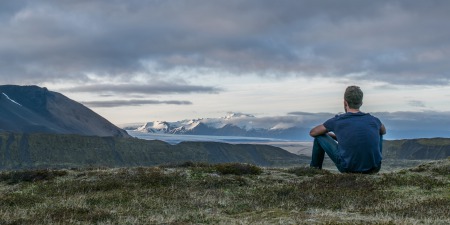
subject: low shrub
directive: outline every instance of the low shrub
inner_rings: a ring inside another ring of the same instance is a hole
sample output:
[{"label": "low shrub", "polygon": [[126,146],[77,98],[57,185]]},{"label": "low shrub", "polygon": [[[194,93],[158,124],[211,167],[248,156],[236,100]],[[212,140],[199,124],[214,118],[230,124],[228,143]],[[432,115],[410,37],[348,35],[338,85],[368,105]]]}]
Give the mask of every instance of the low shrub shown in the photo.
[{"label": "low shrub", "polygon": [[254,165],[249,164],[237,163],[224,163],[222,164],[217,164],[214,166],[217,171],[218,172],[223,175],[231,174],[236,175],[259,175],[263,172],[261,168]]},{"label": "low shrub", "polygon": [[236,176],[212,176],[208,177],[205,179],[200,180],[198,184],[202,187],[208,189],[216,189],[227,188],[248,186],[248,182],[243,177],[235,175]]},{"label": "low shrub", "polygon": [[331,174],[331,172],[327,170],[322,170],[314,168],[308,167],[294,167],[296,168],[291,168],[286,171],[289,173],[290,173],[294,174],[298,176],[306,176],[311,177],[317,175],[327,175]]},{"label": "low shrub", "polygon": [[437,187],[441,187],[445,185],[447,185],[442,181],[433,177],[417,174],[406,174],[390,173],[388,174],[382,174],[382,177],[380,181],[379,180],[379,185],[386,186],[386,187],[393,186],[416,186],[428,190]]},{"label": "low shrub", "polygon": [[61,170],[25,170],[23,171],[14,171],[0,174],[0,181],[5,181],[9,184],[14,184],[22,182],[34,182],[47,180],[51,180],[55,178],[60,176],[64,176],[68,174],[67,171]]},{"label": "low shrub", "polygon": [[104,210],[96,209],[92,209],[77,207],[64,207],[52,209],[48,212],[45,213],[55,222],[61,223],[65,223],[69,221],[77,221],[88,222],[94,224],[114,218],[112,214]]},{"label": "low shrub", "polygon": [[442,175],[449,175],[450,173],[450,166],[448,165],[443,165],[445,166],[440,166],[432,168],[431,171],[437,174]]},{"label": "low shrub", "polygon": [[446,198],[438,198],[434,199],[429,199],[415,202],[405,207],[395,207],[389,209],[390,213],[394,213],[400,216],[404,217],[423,218],[421,219],[428,218],[434,218],[447,219],[450,214],[450,199]]},{"label": "low shrub", "polygon": [[317,176],[310,179],[306,179],[300,183],[291,182],[279,184],[275,186],[257,187],[257,189],[252,197],[257,202],[257,205],[269,206],[279,202],[279,208],[286,210],[296,207],[301,210],[305,210],[311,208],[316,208],[332,210],[355,209],[363,211],[365,208],[380,205],[387,199],[391,198],[391,194],[384,191],[377,186],[368,175],[354,174],[330,174],[332,175]]},{"label": "low shrub", "polygon": [[30,207],[34,205],[43,201],[43,198],[39,196],[30,194],[16,193],[6,193],[8,194],[4,194],[0,195],[0,208],[3,207]]},{"label": "low shrub", "polygon": [[200,168],[211,167],[212,165],[208,163],[204,162],[196,162],[188,161],[183,163],[177,164],[175,164],[167,166],[166,167],[184,168]]},{"label": "low shrub", "polygon": [[181,174],[176,172],[172,173],[166,173],[161,169],[156,167],[144,168],[146,167],[141,167],[127,173],[134,172],[134,174],[129,174],[125,173],[125,177],[122,178],[128,182],[139,184],[146,187],[151,186],[168,186],[180,182],[185,179],[181,175]]}]

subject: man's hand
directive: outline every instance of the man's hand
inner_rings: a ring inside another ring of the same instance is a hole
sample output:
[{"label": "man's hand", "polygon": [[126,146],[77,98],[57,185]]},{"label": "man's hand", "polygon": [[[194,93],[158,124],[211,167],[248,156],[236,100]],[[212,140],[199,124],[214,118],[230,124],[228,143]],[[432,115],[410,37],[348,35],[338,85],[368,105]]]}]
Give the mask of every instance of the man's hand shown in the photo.
[{"label": "man's hand", "polygon": [[385,124],[381,124],[380,130],[380,134],[382,135],[386,134],[386,129],[384,125]]},{"label": "man's hand", "polygon": [[329,132],[328,135],[335,140],[337,140],[337,139],[336,135],[332,132]]},{"label": "man's hand", "polygon": [[313,137],[319,136],[324,134],[328,133],[327,129],[325,128],[323,124],[321,125],[319,125],[313,128],[310,132],[310,136]]}]

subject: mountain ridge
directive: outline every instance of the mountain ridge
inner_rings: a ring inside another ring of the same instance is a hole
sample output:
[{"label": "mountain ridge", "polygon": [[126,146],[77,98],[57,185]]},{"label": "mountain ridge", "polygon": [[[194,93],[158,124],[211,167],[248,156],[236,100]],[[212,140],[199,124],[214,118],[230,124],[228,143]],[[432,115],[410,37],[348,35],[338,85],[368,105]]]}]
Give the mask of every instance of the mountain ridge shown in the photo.
[{"label": "mountain ridge", "polygon": [[309,128],[305,127],[298,127],[294,125],[285,123],[282,121],[271,121],[268,123],[262,123],[261,120],[250,114],[234,113],[229,113],[225,116],[220,118],[211,118],[189,119],[174,122],[160,121],[147,122],[143,126],[135,127],[127,127],[128,130],[133,130],[145,133],[173,134],[196,135],[229,136],[256,137],[295,140],[306,140],[310,139],[308,135]]},{"label": "mountain ridge", "polygon": [[46,88],[35,86],[0,85],[0,131],[7,131],[23,133],[49,133],[72,134],[90,135],[99,136],[107,136],[130,137],[125,130],[119,128],[104,118],[83,105],[57,92],[50,91]]},{"label": "mountain ridge", "polygon": [[[414,160],[418,159],[423,160],[431,160],[444,159],[450,156],[450,138],[423,138],[419,139],[406,139],[400,140],[384,141],[383,146],[383,158],[399,159]],[[385,148],[388,151],[384,151]]]}]

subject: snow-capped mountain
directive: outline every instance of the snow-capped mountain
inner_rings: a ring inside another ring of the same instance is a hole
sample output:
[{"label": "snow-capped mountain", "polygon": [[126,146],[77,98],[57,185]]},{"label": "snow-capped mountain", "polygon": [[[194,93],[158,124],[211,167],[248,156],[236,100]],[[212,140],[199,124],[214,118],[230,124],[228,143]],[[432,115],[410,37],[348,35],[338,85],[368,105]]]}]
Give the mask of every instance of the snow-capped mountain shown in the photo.
[{"label": "snow-capped mountain", "polygon": [[299,123],[292,117],[283,117],[273,118],[275,117],[258,118],[250,114],[236,113],[229,113],[225,116],[220,118],[206,118],[186,120],[172,122],[160,121],[148,122],[134,130],[147,133],[172,134],[201,135],[228,136],[261,137],[265,137],[295,140],[304,140],[308,139],[308,132],[310,128],[301,127]]}]

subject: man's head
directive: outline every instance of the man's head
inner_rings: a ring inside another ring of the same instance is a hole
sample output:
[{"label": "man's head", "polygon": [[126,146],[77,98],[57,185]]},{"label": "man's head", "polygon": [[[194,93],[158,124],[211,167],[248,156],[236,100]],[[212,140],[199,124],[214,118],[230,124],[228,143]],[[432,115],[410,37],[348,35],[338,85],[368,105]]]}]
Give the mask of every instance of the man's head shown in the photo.
[{"label": "man's head", "polygon": [[359,109],[361,106],[363,102],[363,93],[360,88],[361,87],[355,86],[348,86],[346,89],[344,96],[344,99],[347,104],[348,104],[349,108],[354,109]]}]

